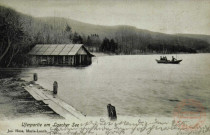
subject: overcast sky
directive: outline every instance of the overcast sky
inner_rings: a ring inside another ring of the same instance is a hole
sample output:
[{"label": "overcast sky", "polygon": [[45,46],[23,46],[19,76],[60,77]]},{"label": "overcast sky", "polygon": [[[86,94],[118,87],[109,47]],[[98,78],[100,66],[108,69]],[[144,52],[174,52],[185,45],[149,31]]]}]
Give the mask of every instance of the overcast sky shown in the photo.
[{"label": "overcast sky", "polygon": [[141,29],[145,29],[158,32],[169,33],[183,33],[202,34],[206,34],[210,35],[210,0],[0,0],[1,5],[5,5],[13,8],[23,13],[31,15],[36,17],[55,16],[64,17],[74,19],[79,21],[93,24],[104,25],[129,25],[134,26]]}]

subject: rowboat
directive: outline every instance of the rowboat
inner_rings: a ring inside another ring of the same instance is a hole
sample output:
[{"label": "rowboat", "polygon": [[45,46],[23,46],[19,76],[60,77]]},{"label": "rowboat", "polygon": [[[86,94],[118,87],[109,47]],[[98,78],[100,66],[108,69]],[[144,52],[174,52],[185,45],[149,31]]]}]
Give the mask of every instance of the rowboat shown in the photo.
[{"label": "rowboat", "polygon": [[156,58],[157,63],[168,64],[178,64],[183,60],[173,60],[175,61],[169,60],[157,60]]}]

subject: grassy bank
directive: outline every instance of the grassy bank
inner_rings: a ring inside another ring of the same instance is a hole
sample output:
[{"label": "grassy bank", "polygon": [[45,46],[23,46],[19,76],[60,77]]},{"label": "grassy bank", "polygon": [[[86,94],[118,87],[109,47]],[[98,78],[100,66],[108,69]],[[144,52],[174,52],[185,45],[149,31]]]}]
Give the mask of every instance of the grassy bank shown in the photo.
[{"label": "grassy bank", "polygon": [[37,101],[22,87],[28,85],[29,85],[34,82],[27,82],[15,77],[8,77],[12,75],[5,76],[1,75],[0,84],[0,119],[10,119],[22,117],[32,117],[30,116],[37,117],[45,117],[56,119],[62,118],[57,114],[50,108],[46,104],[41,101]]}]

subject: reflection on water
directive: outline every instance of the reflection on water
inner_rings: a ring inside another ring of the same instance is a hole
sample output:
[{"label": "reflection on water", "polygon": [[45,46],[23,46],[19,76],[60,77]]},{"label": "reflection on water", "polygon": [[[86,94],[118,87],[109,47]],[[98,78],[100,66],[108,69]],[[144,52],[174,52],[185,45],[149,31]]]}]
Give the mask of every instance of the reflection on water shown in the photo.
[{"label": "reflection on water", "polygon": [[[81,68],[69,67],[46,67],[30,69],[26,70],[21,74],[37,72],[39,79],[37,83],[50,90],[52,90],[52,85],[54,81],[58,81],[58,96],[81,112],[90,116],[101,115],[107,115],[106,105],[110,103],[115,106],[118,114],[123,115],[137,116],[144,115],[158,115],[171,116],[177,103],[185,99],[193,99],[198,100],[206,107],[206,111],[210,113],[210,59],[210,54],[180,54],[177,59],[183,59],[182,63],[177,65],[167,64],[157,64],[155,59],[159,59],[159,55],[147,55],[113,56],[109,56],[94,58],[93,62],[91,66]],[[33,77],[23,77],[27,80],[31,80]],[[170,54],[167,58],[171,58]]]}]

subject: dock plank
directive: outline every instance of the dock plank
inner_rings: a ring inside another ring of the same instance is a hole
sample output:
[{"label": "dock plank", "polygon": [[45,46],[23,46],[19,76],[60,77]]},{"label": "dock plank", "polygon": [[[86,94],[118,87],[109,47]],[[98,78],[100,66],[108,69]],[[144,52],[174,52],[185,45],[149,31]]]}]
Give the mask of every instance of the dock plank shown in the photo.
[{"label": "dock plank", "polygon": [[38,101],[42,101],[42,97],[41,97],[37,94],[36,93],[36,92],[31,89],[31,88],[27,86],[23,88],[25,89]]},{"label": "dock plank", "polygon": [[62,100],[56,97],[51,93],[48,91],[44,91],[43,89],[39,89],[35,86],[25,86],[24,88],[38,101],[42,101],[46,104],[54,111],[61,116],[67,119],[70,119],[75,118],[80,120],[81,119],[85,118],[85,116],[74,108],[68,104],[66,103]]}]

